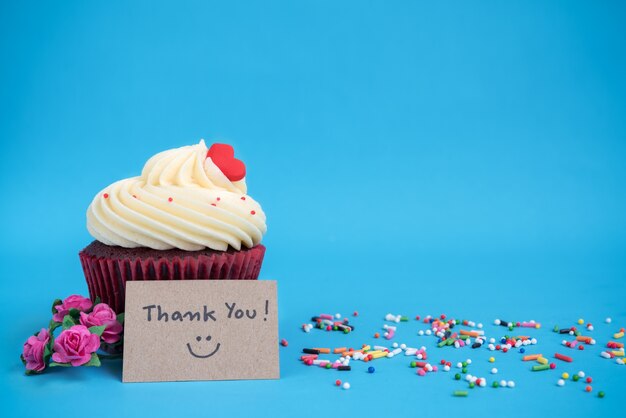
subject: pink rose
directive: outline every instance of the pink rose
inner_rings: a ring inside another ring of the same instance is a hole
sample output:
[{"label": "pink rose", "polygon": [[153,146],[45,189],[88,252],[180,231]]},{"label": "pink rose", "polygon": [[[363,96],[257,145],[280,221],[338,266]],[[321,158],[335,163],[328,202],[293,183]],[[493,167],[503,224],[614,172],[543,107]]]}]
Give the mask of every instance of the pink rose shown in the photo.
[{"label": "pink rose", "polygon": [[83,325],[75,325],[70,328],[62,331],[59,336],[55,339],[54,346],[54,352],[52,355],[52,361],[59,363],[71,363],[72,366],[80,366],[90,361],[92,353],[96,352],[100,345],[100,336],[93,334]]},{"label": "pink rose", "polygon": [[99,326],[106,326],[101,337],[107,343],[112,344],[120,340],[120,335],[123,329],[121,323],[117,321],[115,312],[105,303],[96,304],[91,313],[87,314],[83,312],[80,313],[80,323],[86,327]]},{"label": "pink rose", "polygon": [[53,315],[53,321],[61,323],[64,317],[69,313],[70,309],[74,308],[80,311],[84,311],[88,310],[92,307],[92,303],[90,299],[84,297],[79,295],[72,295],[63,300],[61,304],[55,306],[57,313]]},{"label": "pink rose", "polygon": [[47,329],[43,328],[36,336],[32,336],[24,343],[22,356],[26,362],[26,369],[38,372],[43,371],[46,366],[44,359],[44,355],[46,344],[48,344],[50,336]]}]

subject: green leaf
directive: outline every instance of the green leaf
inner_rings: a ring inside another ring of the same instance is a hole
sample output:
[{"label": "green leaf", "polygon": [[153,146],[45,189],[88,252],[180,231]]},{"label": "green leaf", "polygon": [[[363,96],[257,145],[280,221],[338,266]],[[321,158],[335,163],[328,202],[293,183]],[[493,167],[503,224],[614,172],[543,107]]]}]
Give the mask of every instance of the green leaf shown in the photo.
[{"label": "green leaf", "polygon": [[61,326],[61,323],[56,322],[53,320],[51,320],[49,324],[49,333],[52,337],[53,332],[59,327]]},{"label": "green leaf", "polygon": [[23,356],[24,355],[20,355],[20,358],[23,364],[26,365],[26,362]]},{"label": "green leaf", "polygon": [[25,369],[25,375],[30,376],[39,374],[41,373],[33,370],[31,370]]},{"label": "green leaf", "polygon": [[117,321],[121,324],[123,324],[125,319],[125,314],[123,313],[121,313],[116,316]]},{"label": "green leaf", "polygon": [[51,353],[51,350],[49,344],[46,344],[44,350],[44,359],[47,355],[48,357]]},{"label": "green leaf", "polygon": [[93,306],[94,306],[100,303],[101,303],[101,298],[98,296],[96,296],[95,301],[94,299]]},{"label": "green leaf", "polygon": [[70,328],[76,324],[74,320],[70,315],[66,315],[63,319],[62,326],[64,331]]},{"label": "green leaf", "polygon": [[99,358],[97,354],[96,353],[92,353],[91,358],[89,361],[82,366],[91,367],[100,367],[101,363]]},{"label": "green leaf", "polygon": [[91,332],[91,333],[96,335],[101,336],[103,333],[106,327],[106,326],[102,325],[104,326],[93,326],[87,329]]},{"label": "green leaf", "polygon": [[71,367],[73,366],[69,363],[59,363],[52,361],[49,363],[49,367]]},{"label": "green leaf", "polygon": [[69,311],[69,315],[75,320],[78,321],[78,320],[80,316],[80,312],[79,310],[75,308],[71,308]]},{"label": "green leaf", "polygon": [[58,313],[55,307],[60,304],[62,304],[62,300],[60,299],[55,299],[52,304],[51,310],[52,312],[52,314],[54,314]]}]

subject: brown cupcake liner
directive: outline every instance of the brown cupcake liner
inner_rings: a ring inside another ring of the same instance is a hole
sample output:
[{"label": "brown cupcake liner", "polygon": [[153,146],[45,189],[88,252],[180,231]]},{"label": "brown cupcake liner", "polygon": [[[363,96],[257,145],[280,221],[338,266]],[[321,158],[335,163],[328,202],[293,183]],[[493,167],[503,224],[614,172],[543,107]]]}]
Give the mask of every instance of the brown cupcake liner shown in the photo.
[{"label": "brown cupcake liner", "polygon": [[265,252],[265,247],[260,244],[252,248],[239,251],[217,252],[207,255],[203,254],[191,256],[167,258],[141,258],[123,257],[119,258],[105,257],[89,254],[87,248],[81,251],[79,255],[92,301],[99,297],[101,301],[108,304],[117,313],[124,312],[125,283],[129,281],[150,280],[257,280]]}]

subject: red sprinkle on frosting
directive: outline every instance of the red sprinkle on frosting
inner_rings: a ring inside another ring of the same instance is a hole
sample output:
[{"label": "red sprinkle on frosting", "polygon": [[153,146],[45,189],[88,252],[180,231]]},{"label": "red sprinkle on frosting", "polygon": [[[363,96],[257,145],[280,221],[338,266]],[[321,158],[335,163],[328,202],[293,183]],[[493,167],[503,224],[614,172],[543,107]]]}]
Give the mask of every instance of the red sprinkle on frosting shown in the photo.
[{"label": "red sprinkle on frosting", "polygon": [[173,200],[172,196],[171,198],[170,196],[168,199],[169,202],[172,202]]},{"label": "red sprinkle on frosting", "polygon": [[249,213],[251,213],[251,215],[255,215],[257,213],[253,210]]},{"label": "red sprinkle on frosting", "polygon": [[217,197],[216,200],[219,201],[222,199],[219,197]]},{"label": "red sprinkle on frosting", "polygon": [[108,193],[104,193],[103,196],[106,200],[109,196],[109,194]]},{"label": "red sprinkle on frosting", "polygon": [[247,197],[243,196],[242,195],[241,200],[246,200],[246,198]]},{"label": "red sprinkle on frosting", "polygon": [[212,206],[216,206],[216,204],[215,203],[211,203]]}]

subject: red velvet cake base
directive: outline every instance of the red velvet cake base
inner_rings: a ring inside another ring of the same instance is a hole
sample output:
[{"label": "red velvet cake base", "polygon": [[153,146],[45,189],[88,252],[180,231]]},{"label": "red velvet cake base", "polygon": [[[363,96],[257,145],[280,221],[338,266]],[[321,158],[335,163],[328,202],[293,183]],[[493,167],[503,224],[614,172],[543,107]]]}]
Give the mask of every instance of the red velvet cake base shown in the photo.
[{"label": "red velvet cake base", "polygon": [[266,248],[260,244],[252,248],[239,251],[230,248],[226,251],[203,250],[199,251],[165,250],[161,251],[144,248],[131,249],[110,246],[94,241],[79,253],[79,255],[92,300],[98,297],[119,313],[124,311],[125,282],[136,280],[257,280]]}]

